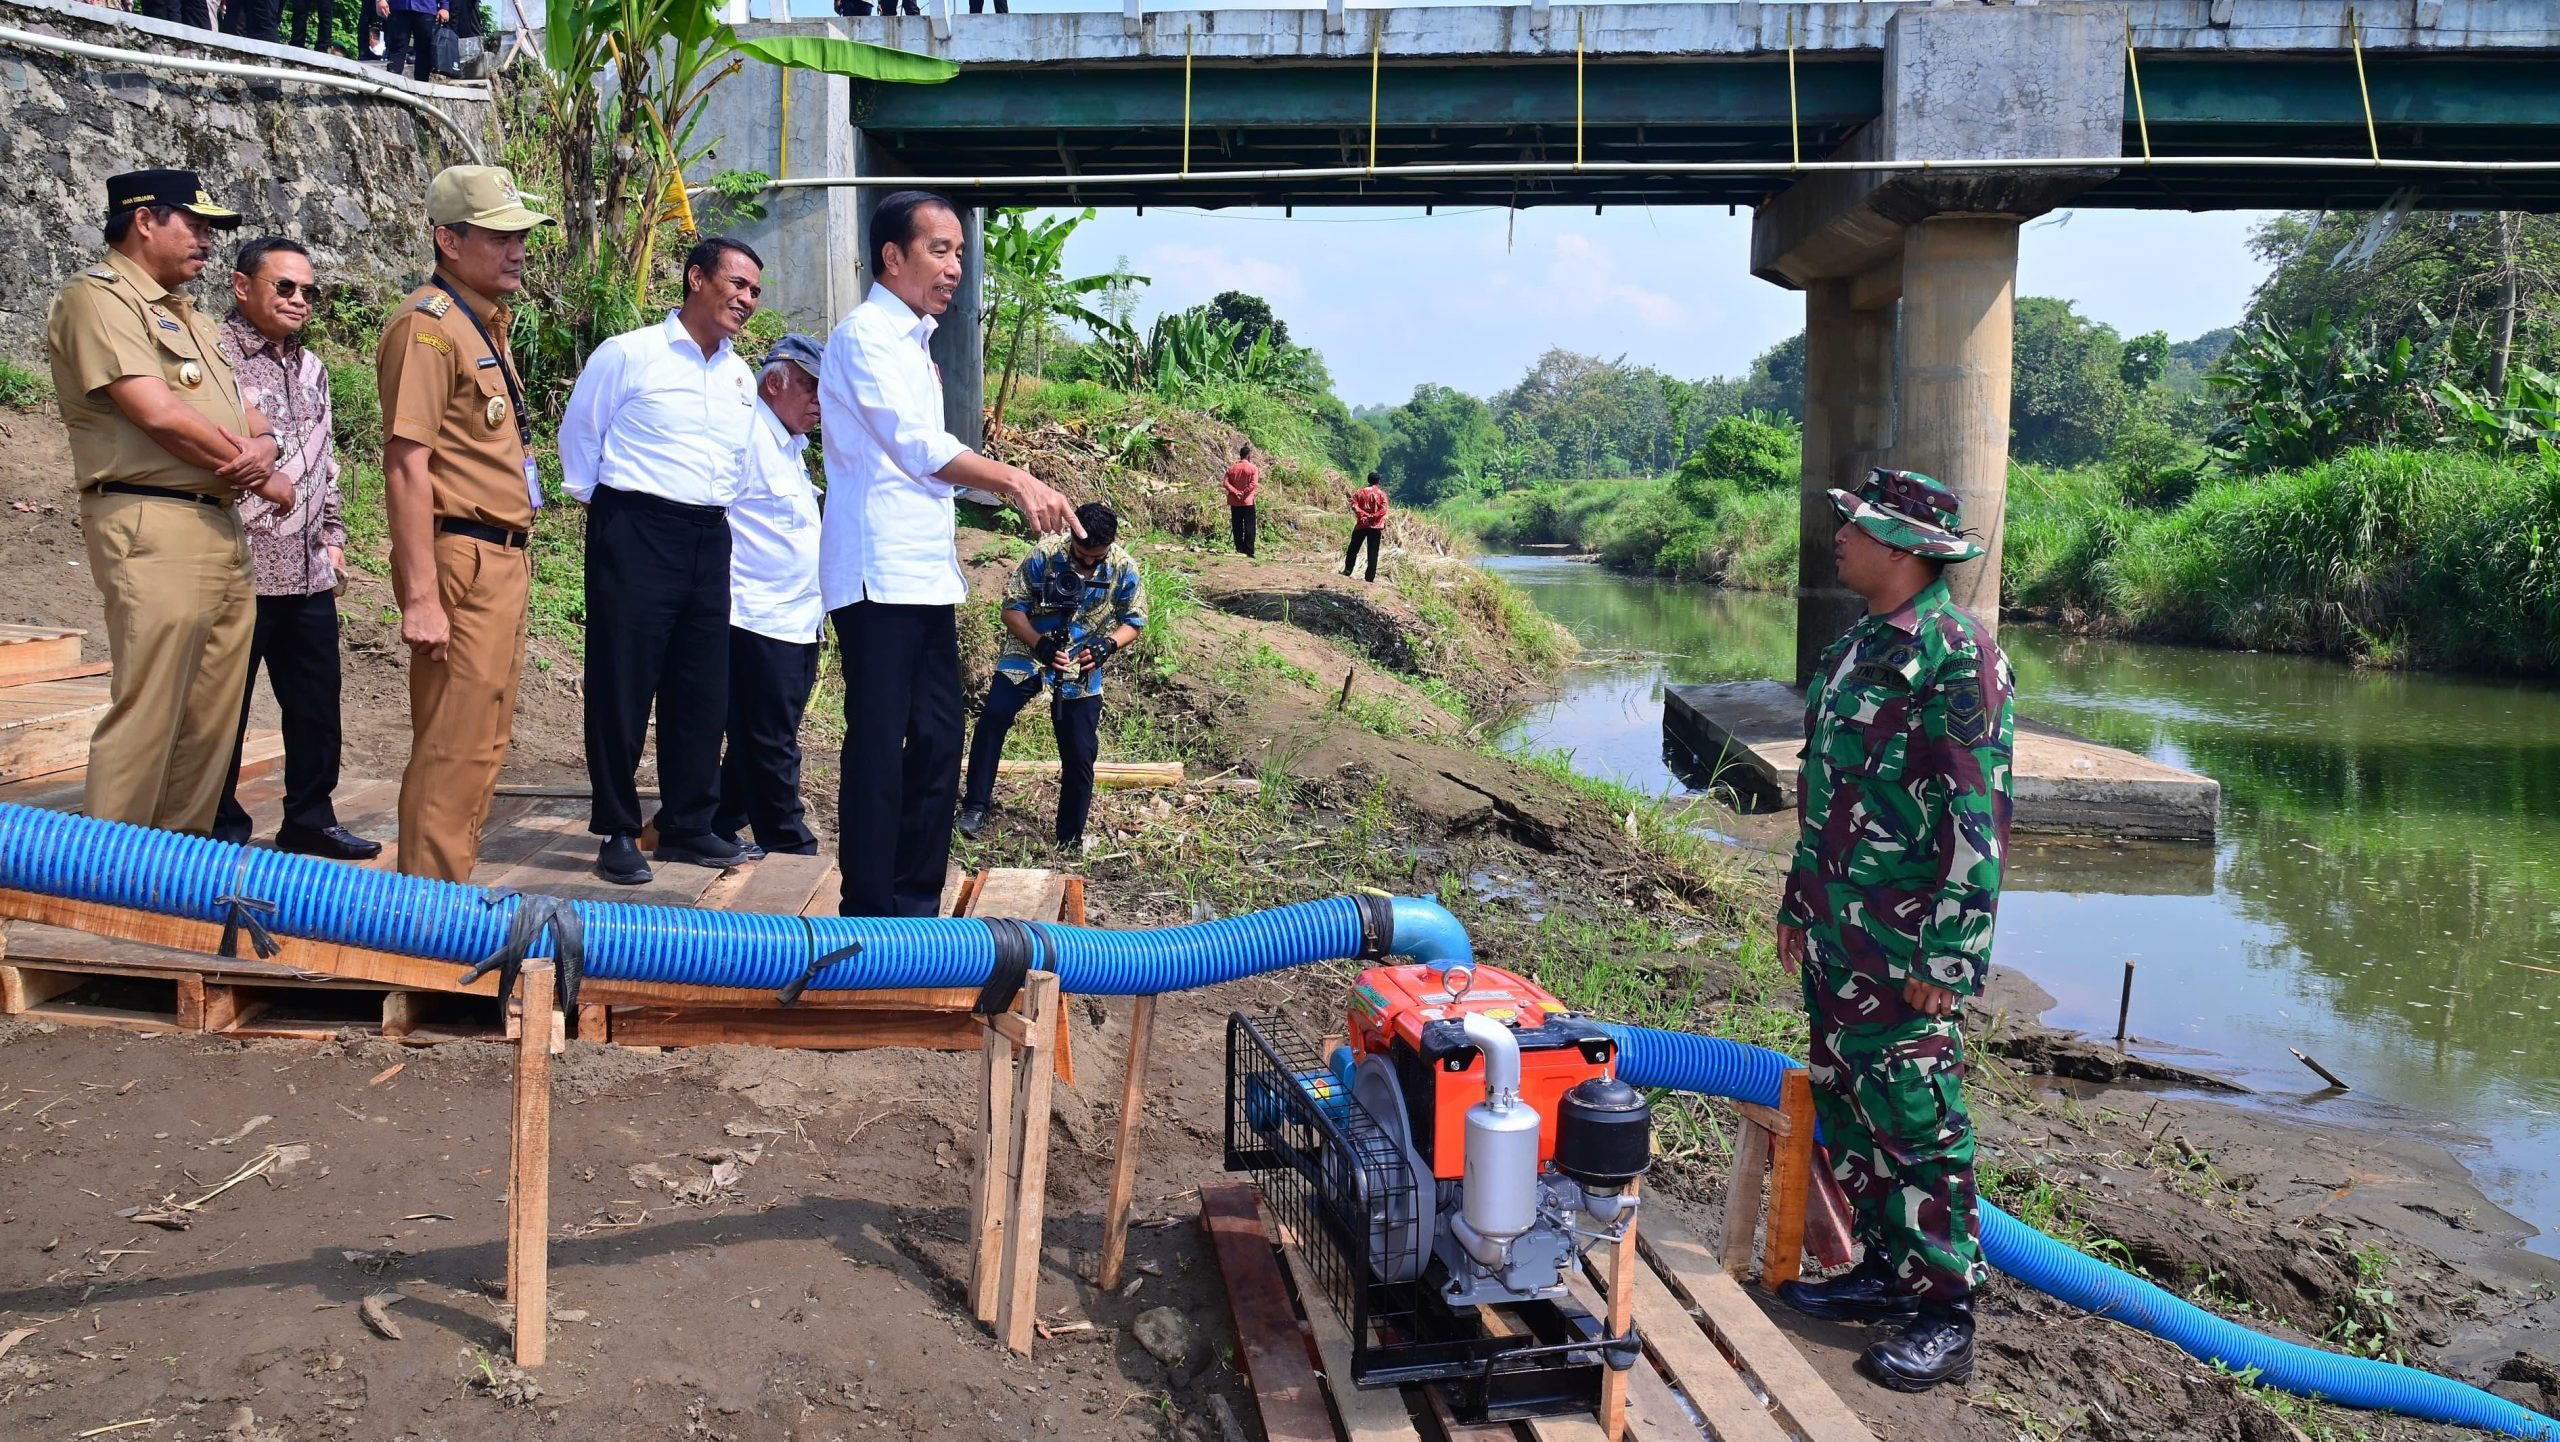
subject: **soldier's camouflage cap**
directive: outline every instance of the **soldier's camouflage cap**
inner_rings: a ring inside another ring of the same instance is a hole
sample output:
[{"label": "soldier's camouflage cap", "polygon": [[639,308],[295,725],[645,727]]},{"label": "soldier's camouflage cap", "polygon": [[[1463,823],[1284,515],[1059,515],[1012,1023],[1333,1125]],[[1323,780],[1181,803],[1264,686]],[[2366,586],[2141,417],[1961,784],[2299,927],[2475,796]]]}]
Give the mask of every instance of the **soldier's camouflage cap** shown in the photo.
[{"label": "soldier's camouflage cap", "polygon": [[1921,473],[1881,468],[1873,469],[1867,482],[1855,493],[1835,487],[1827,494],[1840,515],[1889,547],[1916,555],[1953,562],[1973,559],[1984,554],[1983,548],[1961,530],[1960,502],[1952,489]]},{"label": "soldier's camouflage cap", "polygon": [[552,218],[529,208],[524,201],[538,198],[522,194],[509,171],[499,167],[468,165],[448,167],[433,176],[426,195],[427,218],[431,226],[466,224],[496,232],[522,232],[553,223]]}]

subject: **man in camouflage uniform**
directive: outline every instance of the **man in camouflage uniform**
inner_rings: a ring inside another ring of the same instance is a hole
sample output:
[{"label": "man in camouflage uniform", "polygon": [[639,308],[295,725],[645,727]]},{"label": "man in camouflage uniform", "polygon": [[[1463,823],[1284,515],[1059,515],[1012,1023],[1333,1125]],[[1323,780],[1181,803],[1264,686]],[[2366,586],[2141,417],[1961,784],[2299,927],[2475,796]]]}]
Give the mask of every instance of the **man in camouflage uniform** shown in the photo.
[{"label": "man in camouflage uniform", "polygon": [[1832,1281],[1790,1282],[1779,1295],[1802,1312],[1838,1320],[1908,1319],[1900,1334],[1871,1346],[1861,1360],[1874,1378],[1901,1392],[1969,1379],[1973,1365],[1972,1293],[1985,1279],[1973,1171],[1975,1146],[1962,1090],[1961,1000],[1980,991],[1987,969],[2011,811],[2012,671],[1981,623],[1953,604],[1941,570],[1982,553],[1961,531],[1957,497],[1940,483],[1915,473],[1877,469],[1859,492],[1829,492],[1845,521],[1834,538],[1840,582],[1866,599],[1869,612],[1825,652],[1808,687],[1799,836],[1779,918],[1780,954],[1800,966],[1811,1025],[1809,1064],[1833,1173],[1849,1200],[1865,1260]]}]

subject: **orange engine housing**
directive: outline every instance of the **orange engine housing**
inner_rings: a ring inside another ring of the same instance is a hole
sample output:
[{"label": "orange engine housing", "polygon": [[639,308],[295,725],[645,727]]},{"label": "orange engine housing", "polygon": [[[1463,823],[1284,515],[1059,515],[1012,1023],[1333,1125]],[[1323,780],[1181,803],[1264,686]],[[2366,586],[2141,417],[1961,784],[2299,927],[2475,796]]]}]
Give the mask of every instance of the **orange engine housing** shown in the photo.
[{"label": "orange engine housing", "polygon": [[1533,982],[1495,966],[1476,965],[1471,986],[1460,995],[1450,992],[1447,973],[1419,964],[1368,968],[1351,991],[1348,1013],[1348,1043],[1356,1058],[1383,1057],[1392,1066],[1404,1097],[1412,1142],[1438,1179],[1462,1178],[1465,1116],[1486,1094],[1480,1050],[1465,1038],[1462,1019],[1471,1012],[1513,1028],[1521,1046],[1522,1098],[1540,1115],[1539,1157],[1542,1164],[1553,1158],[1557,1107],[1563,1094],[1582,1081],[1611,1073],[1615,1056],[1614,1039]]}]

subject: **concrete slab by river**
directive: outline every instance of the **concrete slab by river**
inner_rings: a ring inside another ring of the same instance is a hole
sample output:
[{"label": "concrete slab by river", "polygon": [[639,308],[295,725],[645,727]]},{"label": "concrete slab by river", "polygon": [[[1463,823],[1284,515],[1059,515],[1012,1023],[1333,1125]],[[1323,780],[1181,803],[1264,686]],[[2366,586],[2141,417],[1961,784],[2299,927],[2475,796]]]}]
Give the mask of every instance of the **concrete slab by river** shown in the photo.
[{"label": "concrete slab by river", "polygon": [[[2221,788],[2215,779],[2020,716],[2013,767],[2014,828],[2020,831],[2126,839],[2211,841],[2216,833]],[[1686,748],[1717,784],[1730,785],[1749,802],[1774,809],[1793,805],[1800,776],[1804,702],[1794,689],[1778,681],[1758,680],[1663,686],[1663,727],[1668,739]]]}]

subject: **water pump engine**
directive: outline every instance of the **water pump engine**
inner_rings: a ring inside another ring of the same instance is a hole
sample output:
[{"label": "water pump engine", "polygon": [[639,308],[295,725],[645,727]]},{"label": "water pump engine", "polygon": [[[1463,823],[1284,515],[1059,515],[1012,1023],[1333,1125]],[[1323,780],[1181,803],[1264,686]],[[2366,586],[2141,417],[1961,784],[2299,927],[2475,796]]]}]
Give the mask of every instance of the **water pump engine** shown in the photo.
[{"label": "water pump engine", "polygon": [[1613,1337],[1571,1297],[1568,1281],[1587,1247],[1623,1237],[1636,1209],[1628,1188],[1650,1165],[1650,1107],[1643,1095],[1615,1078],[1613,1038],[1531,981],[1491,966],[1377,966],[1362,973],[1348,1000],[1346,1039],[1325,1061],[1286,1020],[1235,1015],[1229,1027],[1228,1168],[1252,1171],[1277,1216],[1300,1238],[1354,1342],[1353,1378],[1364,1387],[1439,1380],[1460,1417],[1515,1418],[1586,1409],[1597,1394],[1601,1367],[1633,1362],[1634,1338]]}]

